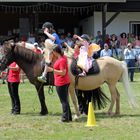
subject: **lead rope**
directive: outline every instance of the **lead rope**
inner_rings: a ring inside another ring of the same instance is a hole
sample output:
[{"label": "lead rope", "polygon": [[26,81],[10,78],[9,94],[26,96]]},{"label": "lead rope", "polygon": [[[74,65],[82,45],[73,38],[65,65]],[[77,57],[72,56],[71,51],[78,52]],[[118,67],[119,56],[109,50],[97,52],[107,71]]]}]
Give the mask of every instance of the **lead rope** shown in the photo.
[{"label": "lead rope", "polygon": [[48,89],[48,94],[51,95],[53,94],[53,86],[49,86]]},{"label": "lead rope", "polygon": [[[48,81],[49,85],[48,90],[48,94],[51,95],[53,94],[53,86],[51,84],[50,76],[48,76]],[[50,73],[49,72],[49,74],[50,74]]]}]

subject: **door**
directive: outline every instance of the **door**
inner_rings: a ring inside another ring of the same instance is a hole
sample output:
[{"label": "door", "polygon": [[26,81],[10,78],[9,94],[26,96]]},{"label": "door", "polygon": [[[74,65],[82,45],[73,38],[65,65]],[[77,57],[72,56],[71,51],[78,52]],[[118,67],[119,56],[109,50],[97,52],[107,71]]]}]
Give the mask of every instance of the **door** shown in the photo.
[{"label": "door", "polygon": [[19,21],[20,37],[24,37],[28,38],[29,32],[30,31],[29,20],[28,18],[20,18]]}]

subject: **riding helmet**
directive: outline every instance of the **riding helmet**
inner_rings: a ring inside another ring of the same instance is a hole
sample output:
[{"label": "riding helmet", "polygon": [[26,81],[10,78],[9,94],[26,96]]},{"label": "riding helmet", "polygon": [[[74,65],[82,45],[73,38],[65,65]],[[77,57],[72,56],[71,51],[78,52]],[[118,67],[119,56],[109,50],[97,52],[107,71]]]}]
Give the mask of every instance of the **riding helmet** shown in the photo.
[{"label": "riding helmet", "polygon": [[45,22],[42,27],[42,29],[49,28],[47,29],[54,28],[53,24],[50,22]]},{"label": "riding helmet", "polygon": [[81,38],[86,40],[89,41],[90,41],[90,37],[86,34],[82,34],[84,35],[81,35]]}]

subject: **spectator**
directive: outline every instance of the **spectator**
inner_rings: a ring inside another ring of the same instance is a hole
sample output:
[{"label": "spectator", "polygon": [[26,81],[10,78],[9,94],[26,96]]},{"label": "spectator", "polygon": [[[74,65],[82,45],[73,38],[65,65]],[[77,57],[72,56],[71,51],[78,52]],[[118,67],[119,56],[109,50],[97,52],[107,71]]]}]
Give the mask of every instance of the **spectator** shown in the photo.
[{"label": "spectator", "polygon": [[60,43],[63,42],[65,42],[66,41],[65,34],[61,34],[60,37]]},{"label": "spectator", "polygon": [[28,38],[27,42],[33,44],[35,43],[35,38],[33,33],[32,32]]},{"label": "spectator", "polygon": [[118,42],[117,37],[114,33],[112,36],[111,34],[111,38],[110,45],[111,45],[112,57],[117,58],[115,59],[119,59],[118,54],[118,50],[117,50],[119,47],[119,40]]},{"label": "spectator", "polygon": [[135,35],[137,36],[135,36],[134,47],[139,49],[140,47],[140,36]]},{"label": "spectator", "polygon": [[102,38],[102,36],[101,31],[97,31],[97,36],[95,37],[96,41],[97,45],[98,43]]},{"label": "spectator", "polygon": [[109,44],[107,45],[110,46],[110,39],[109,34],[106,34],[105,43]]},{"label": "spectator", "polygon": [[128,43],[132,43],[133,44],[135,40],[134,34],[128,33],[127,37],[128,39]]},{"label": "spectator", "polygon": [[70,82],[70,78],[68,74],[68,64],[66,56],[63,55],[63,52],[59,46],[54,46],[53,51],[54,56],[55,56],[58,58],[55,62],[53,66],[53,68],[49,67],[48,66],[48,71],[54,72],[54,75],[56,90],[62,105],[62,108],[63,112],[61,121],[63,122],[67,122],[72,121],[72,117],[70,108],[68,100],[68,89]]},{"label": "spectator", "polygon": [[95,37],[96,41],[96,44],[100,45],[101,49],[103,49],[103,40],[102,36],[101,31],[97,31],[97,36]]},{"label": "spectator", "polygon": [[8,88],[11,99],[12,106],[11,113],[15,115],[20,114],[21,108],[20,103],[19,94],[18,90],[20,81],[20,69],[18,65],[14,62],[9,65],[8,78],[7,83],[8,81]]},{"label": "spectator", "polygon": [[45,37],[44,36],[40,36],[38,40],[39,44],[38,42],[39,46],[39,49],[40,47],[42,51],[45,47],[45,43],[44,45],[45,39]]},{"label": "spectator", "polygon": [[101,50],[100,55],[100,57],[106,56],[110,56],[111,57],[112,56],[112,52],[110,48],[109,50],[109,47],[107,43],[104,44],[104,48],[105,49]]},{"label": "spectator", "polygon": [[68,36],[66,41],[68,45],[69,45],[72,49],[74,45],[74,42],[70,36]]},{"label": "spectator", "polygon": [[128,43],[127,47],[124,51],[124,57],[125,61],[127,64],[128,69],[128,73],[130,77],[130,81],[133,82],[134,78],[135,64],[135,60],[136,56],[135,52],[132,48],[132,44],[130,43]]},{"label": "spectator", "polygon": [[125,48],[127,47],[128,41],[126,33],[122,32],[124,33],[121,33],[120,38],[120,48],[124,51]]}]

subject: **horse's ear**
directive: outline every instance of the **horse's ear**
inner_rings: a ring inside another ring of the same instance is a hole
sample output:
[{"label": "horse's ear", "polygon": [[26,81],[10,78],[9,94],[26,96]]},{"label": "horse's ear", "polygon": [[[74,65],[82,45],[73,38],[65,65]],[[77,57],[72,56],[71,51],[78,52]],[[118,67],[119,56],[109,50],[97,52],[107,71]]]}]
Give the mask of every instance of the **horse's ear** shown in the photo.
[{"label": "horse's ear", "polygon": [[10,46],[12,51],[14,50],[16,44],[15,44],[14,40],[9,40],[8,42]]}]

